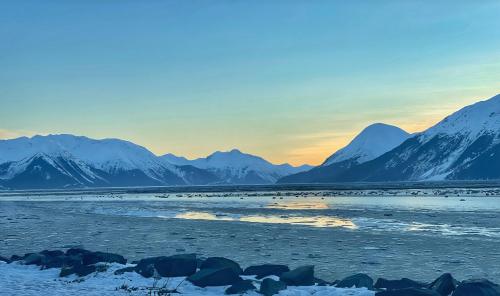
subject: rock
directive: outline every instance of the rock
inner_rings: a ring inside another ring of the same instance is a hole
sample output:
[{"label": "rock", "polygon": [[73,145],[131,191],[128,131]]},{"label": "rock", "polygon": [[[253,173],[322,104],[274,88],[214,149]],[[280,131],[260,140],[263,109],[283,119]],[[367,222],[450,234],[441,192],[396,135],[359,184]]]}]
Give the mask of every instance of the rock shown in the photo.
[{"label": "rock", "polygon": [[92,252],[84,249],[78,248],[71,248],[67,250],[66,253],[67,256],[74,256],[79,255],[84,256],[82,255],[90,253]]},{"label": "rock", "polygon": [[367,275],[365,274],[359,273],[361,274],[356,274],[345,278],[341,280],[341,281],[337,283],[336,287],[345,288],[353,288],[351,287],[361,288],[363,287],[368,289],[371,290],[373,289],[373,279]]},{"label": "rock", "polygon": [[257,289],[256,288],[253,284],[251,280],[242,280],[232,285],[232,286],[225,290],[225,294],[231,295],[232,294],[243,294],[248,291],[252,291]]},{"label": "rock", "polygon": [[376,282],[374,286],[374,288],[380,289],[382,288],[388,290],[393,290],[409,288],[421,288],[425,287],[425,284],[417,282],[407,278],[403,278],[399,280],[388,280],[383,278],[379,278]]},{"label": "rock", "polygon": [[447,296],[451,294],[456,288],[458,284],[458,281],[453,278],[451,274],[447,273],[445,273],[438,278],[428,286],[428,288],[437,292],[438,293],[443,296]]},{"label": "rock", "polygon": [[186,279],[195,285],[200,287],[215,286],[221,286],[232,285],[242,280],[237,273],[230,267],[215,269],[202,269],[195,273]]},{"label": "rock", "polygon": [[251,266],[245,269],[243,273],[245,275],[256,275],[257,280],[258,279],[262,279],[263,278],[271,275],[280,276],[285,272],[286,272],[290,271],[288,267],[289,266],[284,265],[268,264],[264,264],[262,265],[257,265]]},{"label": "rock", "polygon": [[153,276],[155,270],[154,266],[155,262],[162,259],[167,257],[161,256],[159,257],[153,257],[142,259],[141,260],[137,262],[137,264],[134,271],[144,277],[149,278]]},{"label": "rock", "polygon": [[189,276],[196,273],[197,267],[197,262],[195,254],[187,254],[183,255],[177,255],[166,257],[160,258],[154,262],[154,266],[160,276],[165,277],[172,277]]},{"label": "rock", "polygon": [[122,256],[118,254],[109,253],[101,252],[91,252],[83,254],[82,259],[82,263],[85,265],[89,265],[101,262],[109,263],[113,263],[126,264],[127,260]]},{"label": "rock", "polygon": [[12,255],[10,259],[11,262],[18,261],[22,260],[23,258],[23,257],[16,255]]},{"label": "rock", "polygon": [[478,279],[476,280],[470,280],[464,281],[459,284],[455,290],[452,295],[455,296],[500,296],[500,286],[489,281],[485,279]]},{"label": "rock", "polygon": [[51,250],[45,250],[39,253],[39,254],[43,255],[47,257],[57,257],[65,255],[66,254],[62,251],[58,250],[49,251]]},{"label": "rock", "polygon": [[265,296],[271,296],[277,294],[281,291],[287,289],[287,284],[284,282],[280,281],[276,281],[272,279],[268,278],[267,278],[262,281],[259,292]]},{"label": "rock", "polygon": [[11,263],[11,260],[5,257],[1,256],[0,257],[0,261],[6,262],[7,263]]},{"label": "rock", "polygon": [[310,286],[314,284],[314,266],[302,266],[290,271],[286,272],[281,275],[280,280],[288,285],[293,286]]},{"label": "rock", "polygon": [[229,259],[221,257],[210,257],[203,261],[200,267],[200,269],[213,269],[230,268],[237,274],[239,275],[243,273],[243,271],[238,263]]},{"label": "rock", "polygon": [[25,265],[40,265],[42,261],[43,255],[41,255],[36,253],[32,253],[30,254],[26,254],[23,260]]},{"label": "rock", "polygon": [[97,267],[94,265],[76,265],[78,266],[64,267],[62,268],[59,276],[61,277],[65,277],[71,275],[71,274],[75,274],[80,277],[86,276],[92,273],[97,271]]},{"label": "rock", "polygon": [[[375,296],[439,296],[441,295],[432,290],[427,289],[415,288],[404,288],[406,289],[390,290],[376,293]],[[471,296],[473,295],[468,295]]]},{"label": "rock", "polygon": [[318,278],[315,277],[314,279],[314,283],[319,286],[327,286],[331,285],[331,283],[322,279]]},{"label": "rock", "polygon": [[133,266],[129,267],[127,267],[120,269],[117,270],[113,273],[116,275],[121,275],[128,272],[133,272],[135,271],[135,267]]}]

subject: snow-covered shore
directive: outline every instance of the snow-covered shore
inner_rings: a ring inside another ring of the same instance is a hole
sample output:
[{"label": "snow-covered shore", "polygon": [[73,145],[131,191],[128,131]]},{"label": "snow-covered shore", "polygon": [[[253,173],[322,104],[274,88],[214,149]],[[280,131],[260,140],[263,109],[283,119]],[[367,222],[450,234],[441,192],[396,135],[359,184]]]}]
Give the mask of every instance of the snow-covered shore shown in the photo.
[{"label": "snow-covered shore", "polygon": [[[74,275],[63,278],[59,277],[60,269],[55,268],[42,270],[38,266],[30,265],[23,265],[16,262],[9,264],[0,261],[0,295],[34,296],[43,295],[61,296],[78,295],[94,296],[133,295],[148,295],[149,289],[154,286],[155,279],[145,278],[135,272],[125,273],[121,275],[114,275],[115,271],[127,266],[114,263],[108,265],[107,271],[94,273],[80,278]],[[311,286],[309,287],[288,287],[287,290],[282,291],[277,295],[288,295],[292,296],[313,295],[320,296],[324,295],[335,296],[373,296],[374,292],[364,288],[358,289],[345,289],[328,286]],[[181,278],[163,278],[157,282],[157,287],[167,284],[167,288],[176,288],[180,295],[223,295],[225,290],[229,286],[199,288]],[[244,295],[261,295],[254,291]],[[260,280],[255,280],[255,284],[258,289]],[[245,277],[250,280],[254,277]]]}]

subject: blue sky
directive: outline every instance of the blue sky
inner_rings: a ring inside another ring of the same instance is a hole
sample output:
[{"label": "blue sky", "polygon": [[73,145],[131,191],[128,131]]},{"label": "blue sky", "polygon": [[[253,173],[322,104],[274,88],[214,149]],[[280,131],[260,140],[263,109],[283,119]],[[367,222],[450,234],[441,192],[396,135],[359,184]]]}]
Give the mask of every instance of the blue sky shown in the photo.
[{"label": "blue sky", "polygon": [[236,148],[262,156],[274,162],[308,163],[317,164],[348,141],[365,126],[374,122],[395,124],[411,132],[424,130],[457,108],[500,93],[500,1],[171,1],[149,1],[88,0],[84,1],[0,1],[0,137],[7,138],[23,135],[58,133],[70,133],[99,138],[113,137],[131,140],[159,154],[169,152],[190,157],[204,156],[214,151]]}]

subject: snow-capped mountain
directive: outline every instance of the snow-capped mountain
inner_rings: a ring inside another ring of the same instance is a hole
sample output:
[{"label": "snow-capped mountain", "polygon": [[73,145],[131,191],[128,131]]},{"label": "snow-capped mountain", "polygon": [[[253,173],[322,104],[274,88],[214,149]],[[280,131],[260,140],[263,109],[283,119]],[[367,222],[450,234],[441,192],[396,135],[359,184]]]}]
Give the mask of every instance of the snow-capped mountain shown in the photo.
[{"label": "snow-capped mountain", "polygon": [[[413,181],[436,180],[477,180],[500,179],[500,94],[487,100],[479,102],[459,110],[425,131],[414,135],[392,150],[372,160],[356,165],[344,170],[338,170],[334,166],[330,166],[314,169],[302,176],[298,181],[317,182],[340,182],[379,181]],[[279,181],[286,183],[297,182],[293,175]]]},{"label": "snow-capped mountain", "polygon": [[345,147],[339,150],[329,157],[321,166],[328,166],[335,163],[348,162],[355,164],[363,163],[374,159],[398,146],[403,142],[410,137],[410,134],[398,127],[381,123],[376,123],[367,127],[360,133]]},{"label": "snow-capped mountain", "polygon": [[226,152],[222,152],[218,151],[205,158],[201,158],[190,161],[183,158],[168,154],[162,157],[164,160],[169,161],[173,164],[178,164],[191,165],[198,168],[206,170],[213,173],[219,177],[219,183],[224,184],[270,184],[275,183],[278,179],[291,174],[308,170],[313,167],[305,165],[298,167],[294,167],[288,164],[275,165],[260,157],[244,153],[236,149]]},{"label": "snow-capped mountain", "polygon": [[69,135],[51,135],[47,136],[35,136],[31,138],[24,137],[11,140],[0,140],[0,178],[2,186],[10,188],[49,188],[72,187],[123,186],[183,185],[191,183],[186,179],[194,174],[206,174],[195,168],[184,168],[167,163],[143,147],[126,141],[115,139],[96,140],[85,137]]}]

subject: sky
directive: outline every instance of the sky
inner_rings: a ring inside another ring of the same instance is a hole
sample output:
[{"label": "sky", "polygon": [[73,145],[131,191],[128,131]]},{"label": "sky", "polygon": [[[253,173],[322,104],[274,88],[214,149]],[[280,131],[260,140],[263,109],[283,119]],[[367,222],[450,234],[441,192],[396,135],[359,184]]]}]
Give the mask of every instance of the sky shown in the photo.
[{"label": "sky", "polygon": [[118,0],[34,1],[0,0],[0,138],[12,138],[26,135],[68,133],[98,138],[118,138],[132,141],[149,149],[156,154],[172,153],[192,158],[205,156],[217,150],[226,151],[234,148],[261,156],[275,163],[320,164],[326,157],[345,145],[367,125],[378,122],[396,125],[410,132],[423,131],[460,107],[500,94],[500,0],[466,1],[369,0],[261,1]]}]

